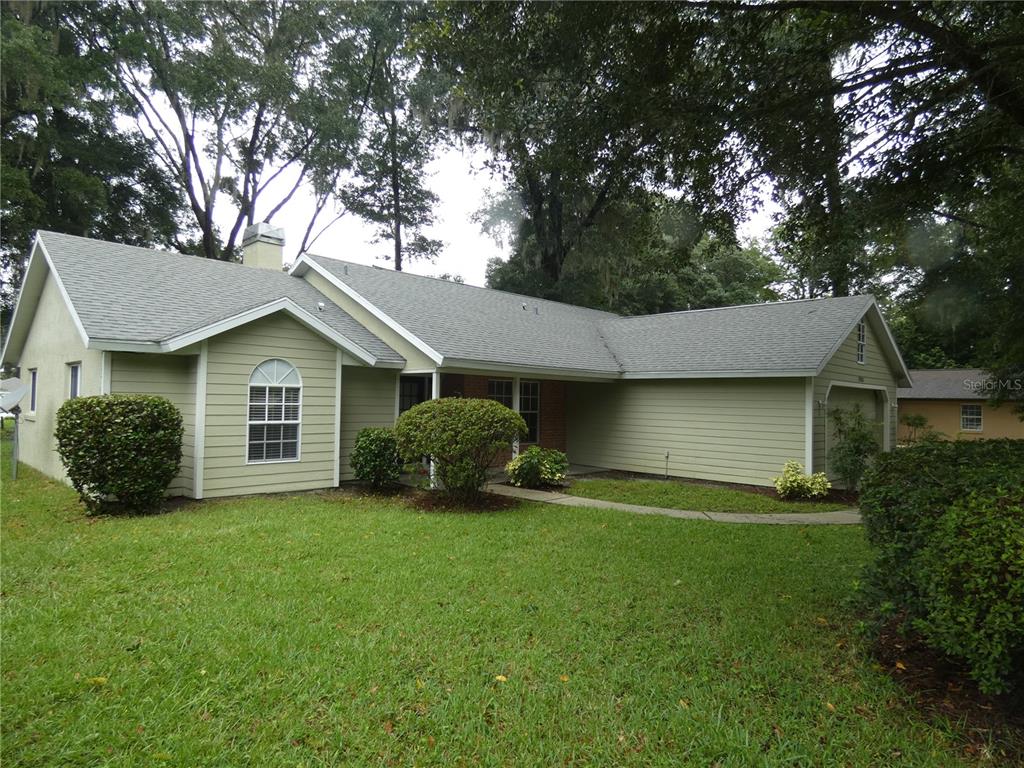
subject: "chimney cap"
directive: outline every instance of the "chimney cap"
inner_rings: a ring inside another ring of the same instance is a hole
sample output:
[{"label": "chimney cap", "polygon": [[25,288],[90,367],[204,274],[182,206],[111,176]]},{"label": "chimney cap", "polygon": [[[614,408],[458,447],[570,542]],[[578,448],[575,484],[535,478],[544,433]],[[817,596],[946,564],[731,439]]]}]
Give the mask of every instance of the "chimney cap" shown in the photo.
[{"label": "chimney cap", "polygon": [[285,238],[285,232],[283,228],[276,227],[267,222],[257,222],[247,227],[244,232],[242,242],[243,247],[257,241],[271,243],[278,245],[283,245]]}]

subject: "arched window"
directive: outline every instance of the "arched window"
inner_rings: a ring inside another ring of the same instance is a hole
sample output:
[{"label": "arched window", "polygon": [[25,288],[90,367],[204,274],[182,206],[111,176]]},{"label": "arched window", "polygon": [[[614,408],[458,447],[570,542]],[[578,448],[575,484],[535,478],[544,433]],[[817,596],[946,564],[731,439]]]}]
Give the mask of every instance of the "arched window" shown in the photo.
[{"label": "arched window", "polygon": [[265,361],[255,368],[249,379],[247,462],[252,463],[298,460],[301,417],[301,378],[297,369],[285,360],[271,359]]}]

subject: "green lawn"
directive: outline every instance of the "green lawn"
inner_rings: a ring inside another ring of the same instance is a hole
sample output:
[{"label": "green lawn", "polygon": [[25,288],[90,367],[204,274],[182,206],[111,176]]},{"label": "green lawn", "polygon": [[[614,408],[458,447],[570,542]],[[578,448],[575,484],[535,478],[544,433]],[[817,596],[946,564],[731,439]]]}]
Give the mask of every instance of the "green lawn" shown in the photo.
[{"label": "green lawn", "polygon": [[784,501],[758,493],[683,481],[635,479],[582,478],[573,480],[565,492],[575,496],[663,508],[710,512],[773,513],[812,512],[826,512],[850,508],[849,504],[826,502]]},{"label": "green lawn", "polygon": [[866,555],[859,527],[736,526],[537,504],[491,514],[424,514],[389,500],[303,495],[194,504],[157,517],[83,518],[70,491],[25,469],[16,485],[4,478],[2,501],[2,762],[4,766],[253,765],[257,766],[408,765],[800,766],[961,765],[962,745],[953,726],[923,720],[884,673],[865,660],[842,605]]}]

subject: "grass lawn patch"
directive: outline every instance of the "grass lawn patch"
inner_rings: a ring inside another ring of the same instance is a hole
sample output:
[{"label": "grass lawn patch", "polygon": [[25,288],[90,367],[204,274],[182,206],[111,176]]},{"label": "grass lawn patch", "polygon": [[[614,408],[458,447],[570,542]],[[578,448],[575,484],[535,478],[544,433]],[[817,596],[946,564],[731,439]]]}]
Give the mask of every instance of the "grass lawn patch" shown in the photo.
[{"label": "grass lawn patch", "polygon": [[574,480],[565,492],[574,496],[663,508],[708,512],[764,513],[825,512],[851,508],[849,503],[799,501],[784,501],[767,494],[685,481],[630,478],[582,478]]},{"label": "grass lawn patch", "polygon": [[867,555],[860,528],[728,525],[534,504],[474,514],[417,511],[401,500],[330,493],[209,501],[146,517],[84,517],[72,491],[24,468],[16,484],[4,479],[2,494],[2,762],[5,766],[254,765],[596,765],[613,766],[880,765],[951,766],[971,764],[955,724],[922,718],[880,668],[864,660],[843,603]]}]

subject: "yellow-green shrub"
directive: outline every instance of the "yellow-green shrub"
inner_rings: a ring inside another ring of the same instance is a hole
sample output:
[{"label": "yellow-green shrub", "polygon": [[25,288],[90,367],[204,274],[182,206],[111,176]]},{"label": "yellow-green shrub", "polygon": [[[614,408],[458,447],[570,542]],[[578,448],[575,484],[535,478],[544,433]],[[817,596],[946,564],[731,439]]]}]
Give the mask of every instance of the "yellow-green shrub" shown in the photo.
[{"label": "yellow-green shrub", "polygon": [[832,486],[824,472],[809,475],[805,474],[803,465],[795,460],[785,462],[782,475],[772,479],[780,497],[787,499],[804,499],[819,498],[827,495]]}]

